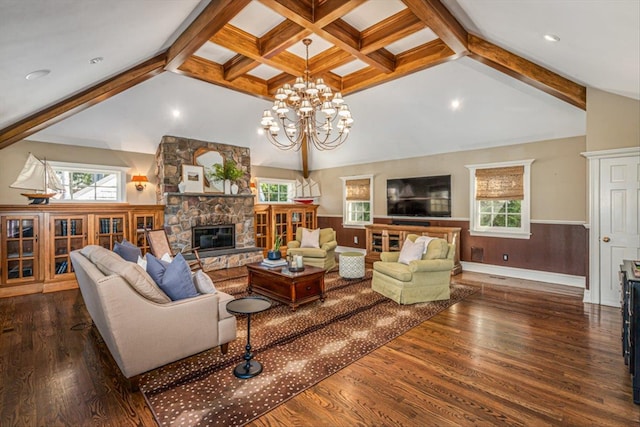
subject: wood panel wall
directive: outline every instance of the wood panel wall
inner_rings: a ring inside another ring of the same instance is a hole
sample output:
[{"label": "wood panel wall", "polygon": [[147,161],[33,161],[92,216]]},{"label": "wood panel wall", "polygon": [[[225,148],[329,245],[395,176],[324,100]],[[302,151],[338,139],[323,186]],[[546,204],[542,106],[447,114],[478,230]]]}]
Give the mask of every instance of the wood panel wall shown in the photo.
[{"label": "wood panel wall", "polygon": [[[588,271],[588,231],[582,224],[549,224],[531,223],[531,239],[511,239],[471,236],[469,232],[469,221],[444,220],[429,220],[430,226],[461,227],[461,260],[501,266],[542,271],[587,277]],[[333,227],[337,233],[338,245],[366,249],[365,229],[347,228],[342,228],[342,217],[326,217],[318,216],[318,227]],[[383,224],[392,222],[390,218],[375,218],[373,222]],[[503,254],[508,254],[508,261],[503,261]],[[354,236],[358,236],[358,244],[354,244]],[[474,254],[472,259],[472,247]]]}]

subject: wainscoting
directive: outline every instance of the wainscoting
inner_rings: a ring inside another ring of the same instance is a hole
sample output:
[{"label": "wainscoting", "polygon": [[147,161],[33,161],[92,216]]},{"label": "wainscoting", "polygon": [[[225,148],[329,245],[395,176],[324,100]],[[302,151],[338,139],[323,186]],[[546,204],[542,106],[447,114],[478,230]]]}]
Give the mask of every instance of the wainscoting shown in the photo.
[{"label": "wainscoting", "polygon": [[[586,278],[588,274],[588,230],[581,224],[567,224],[531,222],[531,239],[511,239],[471,236],[469,232],[469,221],[437,219],[428,221],[430,226],[461,227],[461,261],[470,262],[517,269],[532,270]],[[366,245],[366,234],[364,229],[342,227],[342,217],[318,216],[318,227],[331,227],[336,230],[338,245],[343,246],[364,249]],[[388,224],[392,222],[391,218],[375,218],[374,223]],[[503,260],[504,253],[508,256],[508,261]],[[354,238],[358,238],[356,244]]]}]

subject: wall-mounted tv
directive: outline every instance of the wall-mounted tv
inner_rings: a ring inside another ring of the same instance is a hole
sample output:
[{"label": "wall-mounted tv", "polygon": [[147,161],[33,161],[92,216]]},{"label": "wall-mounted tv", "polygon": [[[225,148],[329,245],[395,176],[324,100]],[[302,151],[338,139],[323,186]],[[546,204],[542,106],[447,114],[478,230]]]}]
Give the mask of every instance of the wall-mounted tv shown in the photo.
[{"label": "wall-mounted tv", "polygon": [[387,215],[392,216],[433,217],[451,217],[451,175],[438,176],[405,178],[387,179]]}]

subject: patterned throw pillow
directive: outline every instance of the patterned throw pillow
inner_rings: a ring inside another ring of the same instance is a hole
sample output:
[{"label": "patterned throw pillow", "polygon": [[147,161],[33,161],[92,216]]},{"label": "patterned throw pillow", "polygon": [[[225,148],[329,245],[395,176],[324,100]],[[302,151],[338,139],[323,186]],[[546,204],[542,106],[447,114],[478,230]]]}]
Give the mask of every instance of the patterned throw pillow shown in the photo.
[{"label": "patterned throw pillow", "polygon": [[174,301],[198,296],[196,289],[191,276],[191,272],[188,264],[181,254],[178,254],[170,264],[158,259],[149,253],[146,254],[147,264],[147,272],[163,291]]},{"label": "patterned throw pillow", "polygon": [[403,244],[400,253],[398,261],[399,263],[408,264],[412,261],[421,259],[424,251],[424,242],[414,242],[407,238]]}]

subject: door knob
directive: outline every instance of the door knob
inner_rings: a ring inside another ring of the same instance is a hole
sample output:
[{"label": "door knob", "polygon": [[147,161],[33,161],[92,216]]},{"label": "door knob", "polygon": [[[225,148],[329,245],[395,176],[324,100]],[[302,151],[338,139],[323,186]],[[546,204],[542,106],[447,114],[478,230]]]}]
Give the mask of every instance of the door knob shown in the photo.
[{"label": "door knob", "polygon": [[610,238],[608,237],[603,237],[602,241],[606,243],[610,241]]}]

